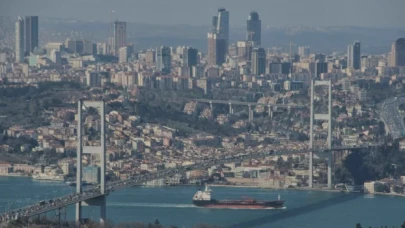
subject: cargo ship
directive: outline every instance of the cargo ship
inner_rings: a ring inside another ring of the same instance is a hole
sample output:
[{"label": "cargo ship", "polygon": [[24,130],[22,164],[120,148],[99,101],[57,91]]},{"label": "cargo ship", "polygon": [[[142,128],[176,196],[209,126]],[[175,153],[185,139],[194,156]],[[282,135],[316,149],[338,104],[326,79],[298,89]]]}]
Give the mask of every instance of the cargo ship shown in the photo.
[{"label": "cargo ship", "polygon": [[253,199],[231,200],[219,200],[211,199],[211,190],[209,186],[205,186],[205,190],[203,191],[199,190],[193,197],[193,204],[198,207],[212,208],[229,209],[271,209],[282,208],[284,204],[284,200],[280,200],[280,196],[278,196],[278,200],[274,201],[261,201]]}]

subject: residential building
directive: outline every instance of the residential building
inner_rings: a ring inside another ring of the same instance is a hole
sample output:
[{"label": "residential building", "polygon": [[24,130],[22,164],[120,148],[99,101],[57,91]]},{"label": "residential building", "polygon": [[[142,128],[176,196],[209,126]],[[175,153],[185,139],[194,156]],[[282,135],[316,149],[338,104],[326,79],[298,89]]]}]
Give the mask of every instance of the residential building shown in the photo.
[{"label": "residential building", "polygon": [[153,50],[147,50],[145,53],[145,59],[146,63],[151,64],[155,63],[156,61],[156,52]]},{"label": "residential building", "polygon": [[127,46],[123,46],[125,47],[121,47],[119,50],[119,63],[124,63],[128,62],[129,52],[128,48],[129,49]]}]

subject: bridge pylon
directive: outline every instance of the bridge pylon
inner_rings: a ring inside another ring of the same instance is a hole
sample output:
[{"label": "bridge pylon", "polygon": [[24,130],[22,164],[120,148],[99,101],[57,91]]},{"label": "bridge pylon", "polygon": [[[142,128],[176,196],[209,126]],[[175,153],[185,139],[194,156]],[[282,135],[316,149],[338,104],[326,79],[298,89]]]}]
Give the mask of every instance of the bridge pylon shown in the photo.
[{"label": "bridge pylon", "polygon": [[[329,81],[311,80],[310,116],[310,140],[309,145],[310,149],[314,149],[314,120],[320,120],[327,121],[328,125],[328,135],[327,139],[328,149],[331,150],[332,148],[332,88],[331,86],[332,84],[330,80]],[[314,91],[316,86],[328,86],[328,114],[316,114],[314,108],[315,110],[314,103],[315,98],[314,95]],[[333,155],[332,151],[328,153],[328,167],[327,184],[328,188],[332,188],[332,171]],[[312,188],[313,186],[313,152],[309,152],[309,187]]]},{"label": "bridge pylon", "polygon": [[[77,149],[77,165],[76,188],[76,193],[82,193],[82,179],[83,175],[82,156],[85,154],[94,154],[99,155],[100,159],[100,179],[99,188],[101,196],[84,201],[76,203],[76,208],[75,219],[77,223],[80,223],[82,219],[82,206],[100,206],[100,222],[102,223],[106,222],[106,186],[105,184],[106,180],[105,176],[106,170],[106,151],[105,134],[106,130],[105,125],[105,101],[85,101],[79,100],[78,105],[77,142],[78,140]],[[83,146],[83,132],[84,127],[83,120],[83,114],[82,112],[84,107],[89,108],[93,108],[97,110],[100,116],[100,127],[101,131],[100,136],[100,146]]]}]

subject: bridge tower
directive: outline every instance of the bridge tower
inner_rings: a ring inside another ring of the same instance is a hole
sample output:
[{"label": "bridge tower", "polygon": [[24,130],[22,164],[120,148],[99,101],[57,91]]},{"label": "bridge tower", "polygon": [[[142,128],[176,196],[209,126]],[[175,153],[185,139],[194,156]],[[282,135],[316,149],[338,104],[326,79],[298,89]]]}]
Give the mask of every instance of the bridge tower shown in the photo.
[{"label": "bridge tower", "polygon": [[[98,154],[100,158],[100,183],[99,187],[101,195],[100,197],[94,198],[81,202],[76,203],[76,214],[75,218],[77,223],[80,223],[82,219],[82,206],[100,206],[100,222],[103,223],[106,221],[106,187],[105,183],[106,179],[105,177],[106,169],[106,154],[105,131],[106,133],[105,124],[105,101],[85,101],[79,100],[78,105],[78,112],[77,135],[78,140],[77,149],[77,165],[76,188],[76,192],[81,194],[82,190],[82,175],[83,177],[82,168],[83,170],[82,161],[82,155],[87,154]],[[84,127],[83,120],[83,108],[93,108],[97,110],[100,116],[101,121],[100,146],[83,146],[83,132]]]},{"label": "bridge tower", "polygon": [[[332,88],[331,86],[332,84],[330,80],[329,81],[311,80],[311,84],[310,117],[310,139],[309,146],[312,150],[314,148],[314,120],[320,120],[327,121],[328,125],[328,131],[327,144],[328,150],[332,149]],[[315,97],[314,96],[315,90],[314,92],[316,86],[328,86],[328,114],[316,114],[314,104]],[[328,176],[327,174],[328,182],[328,188],[332,188],[332,168],[333,152],[329,151],[328,154]],[[313,152],[311,151],[309,154],[309,187],[312,188],[313,186]]]}]

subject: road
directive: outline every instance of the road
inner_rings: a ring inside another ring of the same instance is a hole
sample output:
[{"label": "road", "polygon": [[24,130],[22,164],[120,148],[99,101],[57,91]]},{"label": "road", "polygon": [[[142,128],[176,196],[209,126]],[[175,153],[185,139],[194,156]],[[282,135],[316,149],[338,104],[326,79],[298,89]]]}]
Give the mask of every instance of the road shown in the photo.
[{"label": "road", "polygon": [[386,100],[381,104],[379,112],[381,120],[383,121],[388,131],[394,139],[401,137],[405,131],[405,126],[404,124],[403,117],[401,114],[398,109],[399,105],[405,103],[405,97],[394,97],[396,98],[391,98]]}]

